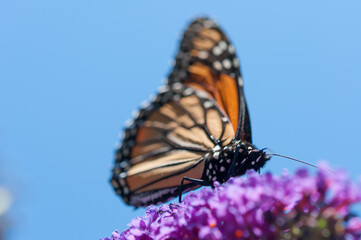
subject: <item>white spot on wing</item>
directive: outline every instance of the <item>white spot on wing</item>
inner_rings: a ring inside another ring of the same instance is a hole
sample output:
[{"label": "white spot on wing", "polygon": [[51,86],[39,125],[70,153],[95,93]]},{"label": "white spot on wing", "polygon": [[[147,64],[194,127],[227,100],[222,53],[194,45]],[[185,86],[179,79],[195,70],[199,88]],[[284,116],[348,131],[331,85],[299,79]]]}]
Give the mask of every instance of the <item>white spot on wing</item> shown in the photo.
[{"label": "white spot on wing", "polygon": [[231,45],[229,45],[228,48],[228,52],[232,54],[236,51],[235,50],[233,46]]},{"label": "white spot on wing", "polygon": [[129,165],[129,161],[125,160],[123,160],[119,165],[120,168],[127,168]]},{"label": "white spot on wing", "polygon": [[196,92],[197,96],[199,96],[201,98],[208,98],[209,97],[207,93],[201,90],[197,90]]},{"label": "white spot on wing", "polygon": [[213,66],[216,70],[220,71],[222,69],[222,65],[219,61],[215,61],[214,63],[213,61]]},{"label": "white spot on wing", "polygon": [[238,82],[239,86],[243,86],[243,81],[241,77],[239,76],[238,78]]},{"label": "white spot on wing", "polygon": [[200,59],[204,59],[208,58],[209,55],[208,52],[204,51],[200,51],[198,52],[198,56]]},{"label": "white spot on wing", "polygon": [[234,66],[237,67],[239,66],[239,62],[237,58],[234,58],[233,61]]},{"label": "white spot on wing", "polygon": [[186,89],[185,89],[183,93],[185,96],[189,96],[189,95],[193,94],[194,91],[192,90],[194,89],[188,88]]},{"label": "white spot on wing", "polygon": [[175,101],[180,101],[181,97],[179,94],[175,94],[174,97],[173,97]]},{"label": "white spot on wing", "polygon": [[149,101],[146,100],[142,102],[140,106],[141,106],[141,108],[145,109],[146,108],[150,106],[150,105]]},{"label": "white spot on wing", "polygon": [[180,90],[182,88],[182,84],[180,83],[175,83],[172,85],[172,89],[176,90]]},{"label": "white spot on wing", "polygon": [[132,113],[133,118],[138,118],[139,115],[139,111],[138,110],[134,110]]},{"label": "white spot on wing", "polygon": [[127,174],[124,172],[123,172],[119,174],[119,177],[123,179],[127,177]]},{"label": "white spot on wing", "polygon": [[228,59],[224,59],[223,61],[223,65],[225,69],[230,69],[232,65],[230,60]]},{"label": "white spot on wing", "polygon": [[210,101],[206,101],[205,103],[204,101],[204,106],[205,108],[209,108],[213,106],[212,102]]},{"label": "white spot on wing", "polygon": [[226,42],[222,40],[222,41],[219,42],[218,45],[221,49],[223,51],[225,51],[227,48],[227,43]]},{"label": "white spot on wing", "polygon": [[158,92],[161,93],[167,92],[169,89],[170,88],[166,85],[162,86],[161,85],[158,89]]},{"label": "white spot on wing", "polygon": [[204,21],[204,25],[206,28],[210,28],[214,26],[214,25],[213,21],[209,20],[205,20],[207,21]]},{"label": "white spot on wing", "polygon": [[222,117],[222,121],[225,122],[229,122],[229,121],[227,117]]},{"label": "white spot on wing", "polygon": [[125,126],[127,128],[128,128],[133,124],[133,120],[132,119],[128,119],[127,121],[126,119]]},{"label": "white spot on wing", "polygon": [[222,52],[221,48],[217,46],[215,46],[212,50],[212,51],[215,56],[219,56]]}]

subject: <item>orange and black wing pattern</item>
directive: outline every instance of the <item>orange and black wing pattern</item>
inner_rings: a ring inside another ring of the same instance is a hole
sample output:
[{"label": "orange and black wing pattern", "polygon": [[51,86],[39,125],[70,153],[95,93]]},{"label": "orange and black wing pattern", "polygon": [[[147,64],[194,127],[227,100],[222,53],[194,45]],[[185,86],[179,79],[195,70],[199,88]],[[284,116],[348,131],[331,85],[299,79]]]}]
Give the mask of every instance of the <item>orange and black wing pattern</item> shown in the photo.
[{"label": "orange and black wing pattern", "polygon": [[[249,120],[247,109],[243,94],[242,81],[234,49],[225,35],[213,21],[205,18],[193,21],[185,32],[176,58],[175,65],[168,78],[167,84],[159,89],[157,96],[139,110],[124,131],[124,136],[121,144],[116,152],[116,158],[111,181],[116,193],[120,195],[127,204],[137,207],[161,203],[173,198],[179,194],[179,186],[184,176],[200,180],[204,174],[205,161],[215,147],[225,146],[235,139],[251,142],[251,136]],[[191,182],[185,181],[183,192],[199,187]]]},{"label": "orange and black wing pattern", "polygon": [[[184,176],[198,179],[202,178],[206,156],[220,141],[227,145],[234,137],[234,131],[228,119],[219,108],[216,102],[204,91],[191,88],[179,83],[175,83],[171,85],[163,87],[153,101],[138,112],[136,118],[126,130],[122,145],[116,152],[116,161],[113,171],[112,184],[118,194],[122,196],[126,203],[137,207],[160,203],[170,199],[178,195],[178,188]],[[193,183],[187,183],[183,191],[188,191],[196,187]]]},{"label": "orange and black wing pattern", "polygon": [[180,45],[180,48],[175,60],[175,65],[168,79],[169,83],[180,82],[194,88],[201,89],[205,91],[211,95],[230,119],[237,139],[246,142],[252,143],[251,129],[248,111],[243,91],[243,82],[239,65],[239,61],[235,53],[235,49],[227,37],[215,22],[207,18],[199,18],[191,23],[185,32]]}]

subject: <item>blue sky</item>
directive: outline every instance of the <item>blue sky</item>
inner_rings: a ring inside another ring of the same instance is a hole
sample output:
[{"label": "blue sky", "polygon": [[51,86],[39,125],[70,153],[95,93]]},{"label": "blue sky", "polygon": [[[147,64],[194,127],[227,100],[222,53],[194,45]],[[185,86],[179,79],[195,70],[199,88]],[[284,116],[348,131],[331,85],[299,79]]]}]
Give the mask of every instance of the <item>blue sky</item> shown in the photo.
[{"label": "blue sky", "polygon": [[[361,97],[361,2],[357,0],[349,1],[318,0],[292,1],[186,1],[93,1],[0,0],[0,166],[1,182],[9,188],[15,200],[8,216],[13,224],[7,239],[97,239],[110,235],[113,229],[124,229],[133,217],[143,214],[144,209],[135,211],[123,203],[114,193],[108,181],[118,134],[133,111],[157,89],[170,70],[169,62],[175,55],[180,34],[193,17],[205,15],[215,18],[232,40],[241,63],[248,105],[250,110],[254,144],[260,148],[267,147],[276,152],[314,163],[326,159],[332,166],[346,168],[354,178],[360,175]],[[302,165],[285,159],[273,158],[263,170],[279,174],[285,167],[292,171]]]}]

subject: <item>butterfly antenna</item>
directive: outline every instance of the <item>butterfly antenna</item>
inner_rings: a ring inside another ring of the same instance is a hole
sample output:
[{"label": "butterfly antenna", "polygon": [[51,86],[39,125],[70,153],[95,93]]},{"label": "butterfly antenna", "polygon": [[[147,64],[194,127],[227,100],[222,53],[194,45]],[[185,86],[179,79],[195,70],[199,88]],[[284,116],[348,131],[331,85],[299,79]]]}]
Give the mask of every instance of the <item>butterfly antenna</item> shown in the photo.
[{"label": "butterfly antenna", "polygon": [[310,163],[297,159],[283,155],[274,153],[266,154],[269,156],[276,156],[281,157],[295,161],[308,165],[314,167],[318,169],[320,169],[319,167]]}]

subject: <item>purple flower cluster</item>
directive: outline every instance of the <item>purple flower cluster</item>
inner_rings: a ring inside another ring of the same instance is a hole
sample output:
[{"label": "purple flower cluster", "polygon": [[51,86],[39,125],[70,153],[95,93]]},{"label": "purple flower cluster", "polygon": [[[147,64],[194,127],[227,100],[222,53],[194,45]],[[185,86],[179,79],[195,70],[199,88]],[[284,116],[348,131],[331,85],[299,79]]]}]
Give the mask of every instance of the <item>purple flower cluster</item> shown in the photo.
[{"label": "purple flower cluster", "polygon": [[115,230],[110,238],[106,237],[102,240],[146,240],[157,239],[161,240],[180,239],[283,239],[361,239],[361,219],[351,214],[350,209],[351,205],[361,201],[361,189],[356,184],[352,183],[343,171],[331,172],[322,167],[315,176],[311,175],[304,169],[298,170],[293,177],[286,172],[281,176],[274,176],[268,173],[261,175],[249,171],[244,177],[231,178],[225,185],[216,184],[215,189],[205,188],[198,192],[190,192],[181,204],[162,205],[161,207],[149,206],[146,210],[146,215],[132,220],[128,229],[120,233]]}]

